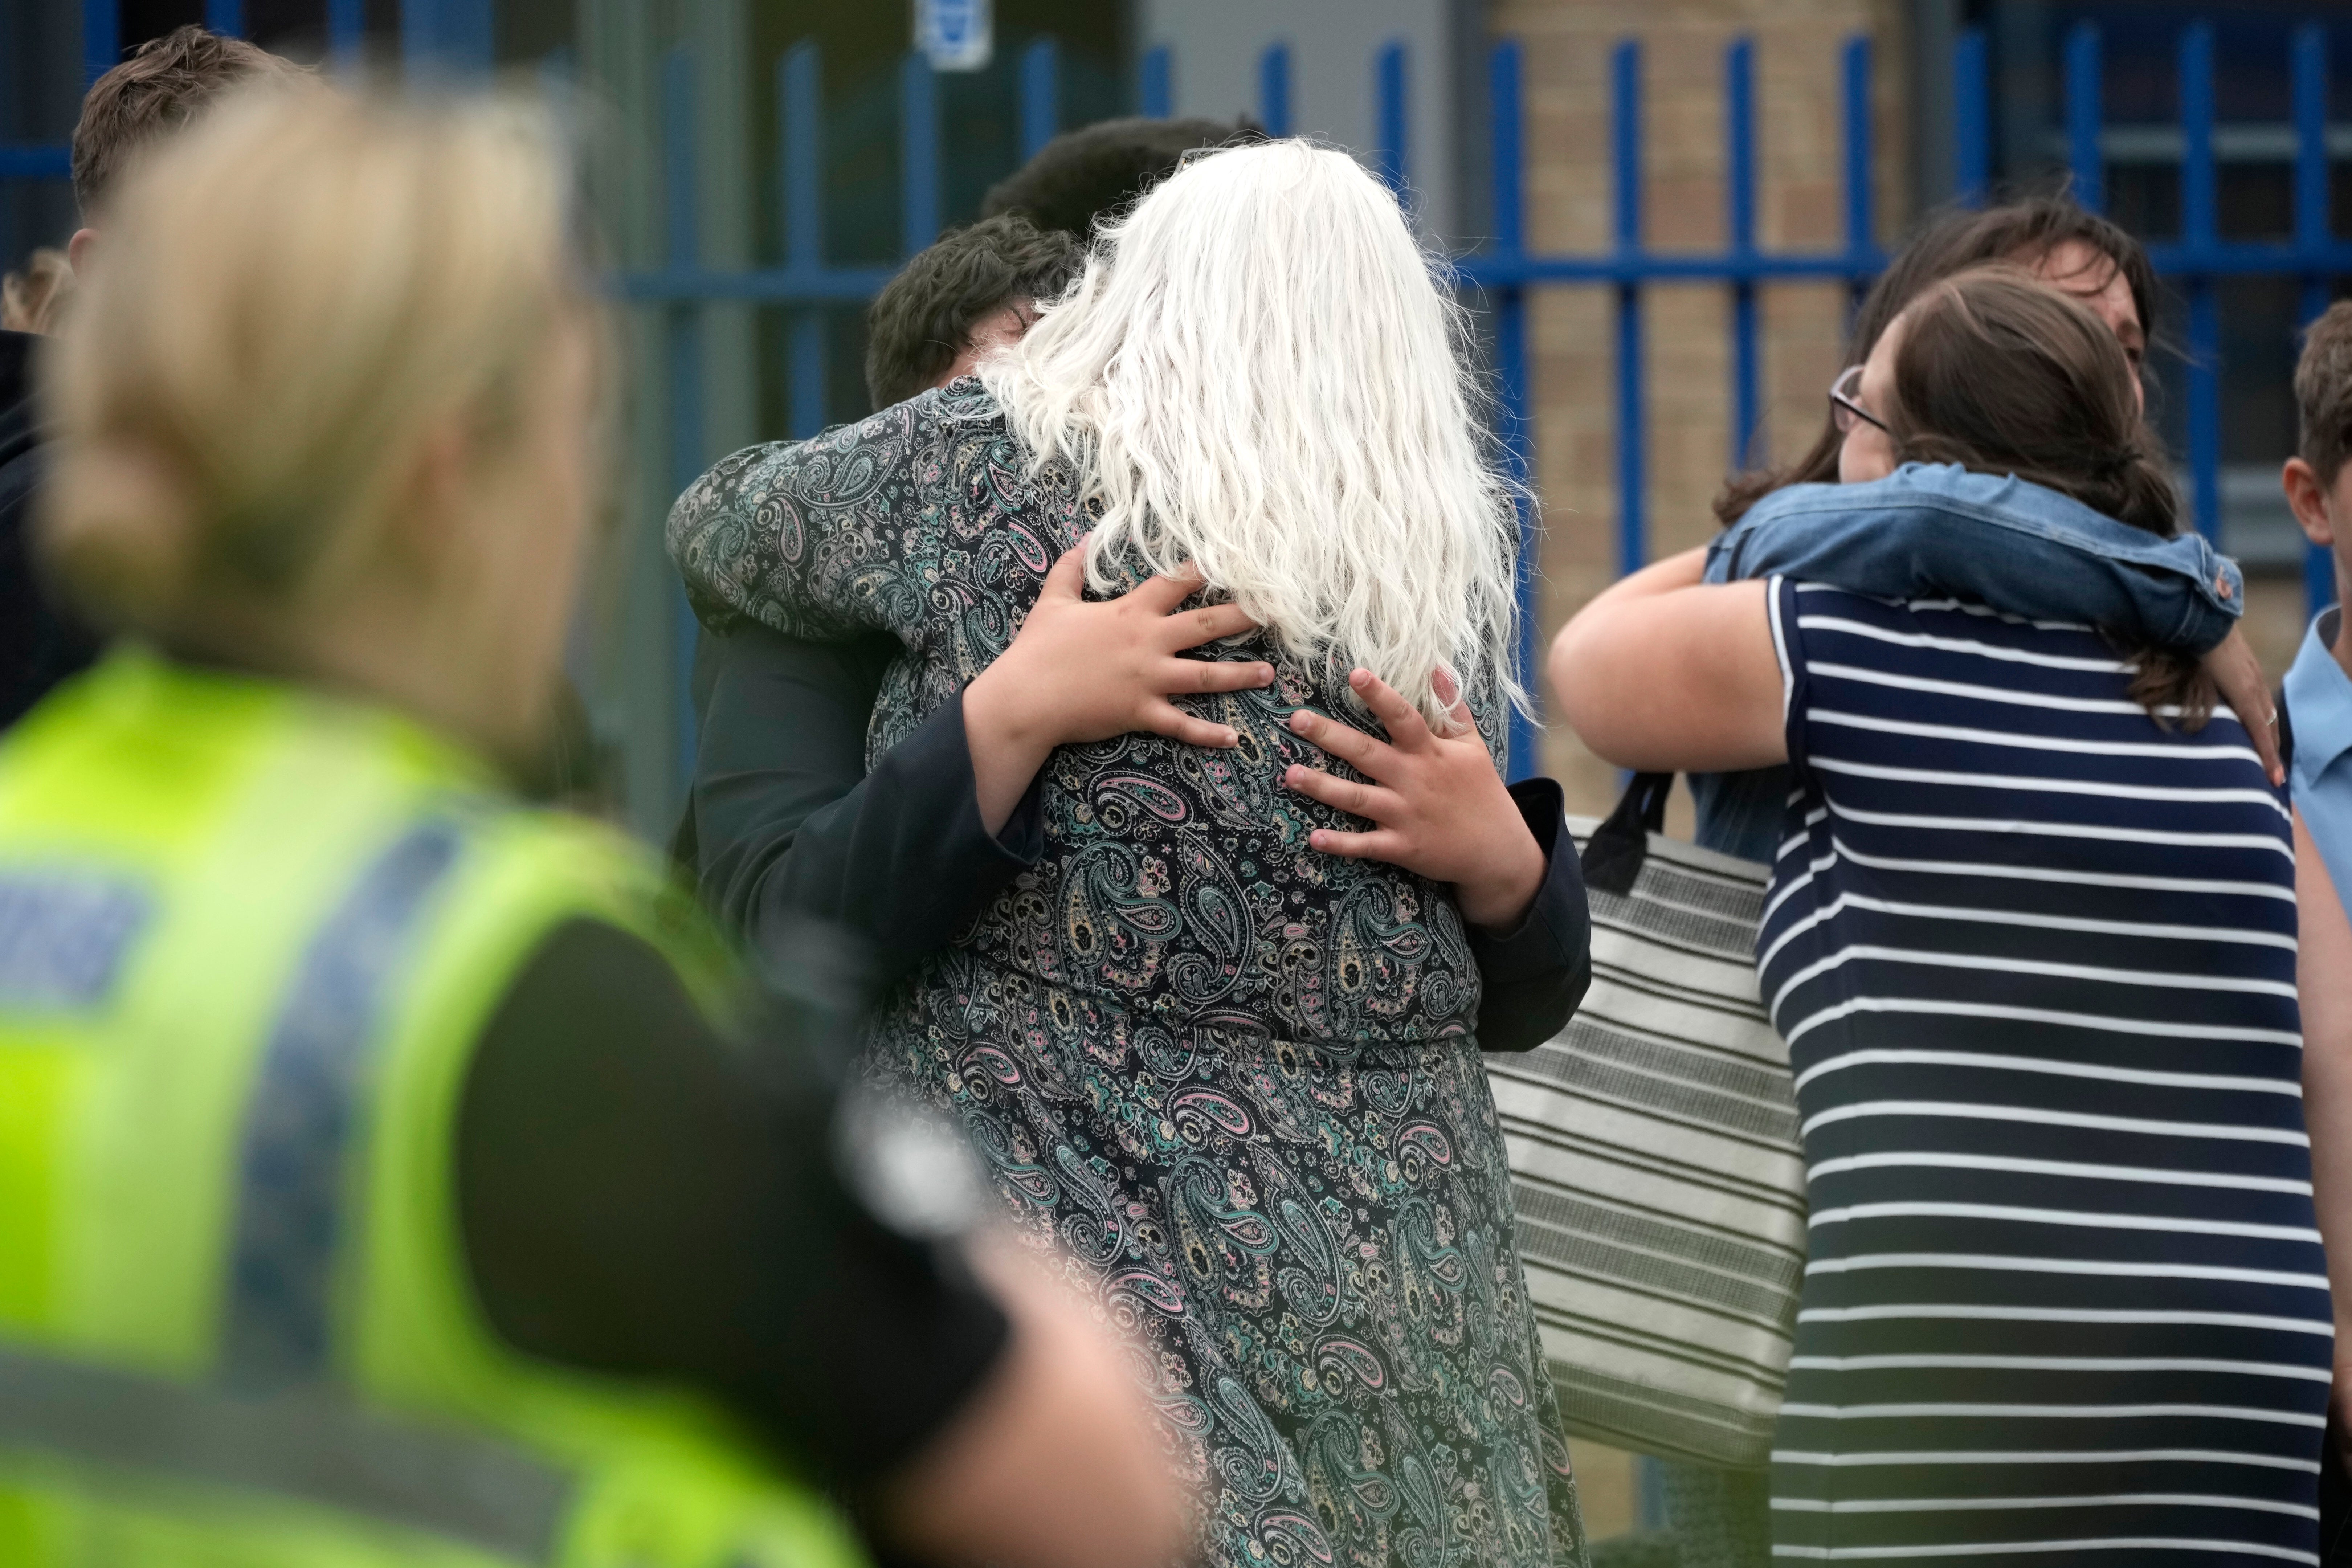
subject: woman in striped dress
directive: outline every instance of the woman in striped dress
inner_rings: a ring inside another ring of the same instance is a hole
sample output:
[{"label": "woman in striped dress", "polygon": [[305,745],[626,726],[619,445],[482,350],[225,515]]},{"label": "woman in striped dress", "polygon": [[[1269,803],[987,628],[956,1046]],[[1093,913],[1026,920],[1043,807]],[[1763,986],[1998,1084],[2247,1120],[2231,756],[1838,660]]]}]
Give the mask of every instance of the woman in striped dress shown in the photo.
[{"label": "woman in striped dress", "polygon": [[[2330,1313],[2301,1106],[2293,864],[2287,816],[2239,722],[2179,655],[2118,648],[2092,626],[2020,621],[1958,600],[1891,603],[1783,579],[1702,587],[1696,551],[1612,587],[1561,634],[1551,665],[1564,709],[1587,743],[1615,763],[1648,769],[1792,764],[1797,777],[1758,947],[1764,996],[1791,1051],[1809,1175],[1811,1252],[1772,1473],[1775,1557],[1856,1561],[2316,1563],[2316,1474],[2332,1362]],[[1937,287],[1884,334],[1848,404],[1850,482],[1879,477],[1899,460],[1952,461],[2052,486],[2124,521],[2170,532],[2172,495],[2134,409],[2122,351],[2081,307],[2012,273],[1977,272]]]}]

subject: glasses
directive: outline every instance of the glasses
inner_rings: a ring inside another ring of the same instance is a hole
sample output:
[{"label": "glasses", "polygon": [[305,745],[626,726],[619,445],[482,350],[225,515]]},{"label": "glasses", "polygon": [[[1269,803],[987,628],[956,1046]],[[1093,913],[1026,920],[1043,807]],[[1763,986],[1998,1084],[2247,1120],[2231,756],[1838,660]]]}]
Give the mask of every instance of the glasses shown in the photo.
[{"label": "glasses", "polygon": [[1833,426],[1841,435],[1853,431],[1858,422],[1864,422],[1884,431],[1890,429],[1885,423],[1861,405],[1855,395],[1863,369],[1863,365],[1853,365],[1842,372],[1828,393]]}]

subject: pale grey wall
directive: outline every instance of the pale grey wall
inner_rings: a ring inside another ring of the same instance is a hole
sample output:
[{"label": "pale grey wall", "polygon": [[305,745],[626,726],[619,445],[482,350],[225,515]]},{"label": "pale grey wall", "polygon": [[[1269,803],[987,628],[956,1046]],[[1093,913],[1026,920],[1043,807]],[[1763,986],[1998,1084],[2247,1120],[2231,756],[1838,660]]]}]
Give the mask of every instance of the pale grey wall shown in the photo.
[{"label": "pale grey wall", "polygon": [[1376,54],[1389,40],[1402,38],[1408,45],[1410,111],[1409,175],[1430,233],[1449,242],[1456,237],[1454,0],[1137,0],[1138,44],[1142,50],[1167,44],[1173,53],[1175,112],[1223,118],[1258,110],[1259,59],[1269,43],[1290,45],[1292,131],[1345,144],[1369,159],[1375,141],[1374,74]]}]

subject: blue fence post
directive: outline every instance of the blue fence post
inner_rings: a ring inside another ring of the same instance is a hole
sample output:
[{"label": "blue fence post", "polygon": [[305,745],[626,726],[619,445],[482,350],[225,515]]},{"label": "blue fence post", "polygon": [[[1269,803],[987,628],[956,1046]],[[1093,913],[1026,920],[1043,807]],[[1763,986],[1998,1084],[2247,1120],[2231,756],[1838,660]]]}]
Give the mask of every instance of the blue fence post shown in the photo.
[{"label": "blue fence post", "polygon": [[[1527,489],[1532,469],[1525,288],[1516,276],[1493,287],[1501,441],[1508,475],[1521,492],[1515,499],[1519,535],[1516,579],[1518,616],[1517,675],[1532,699],[1538,690],[1537,651],[1540,565],[1535,513]],[[1492,194],[1495,242],[1491,256],[1505,267],[1516,268],[1525,253],[1520,52],[1517,42],[1504,41],[1494,46],[1488,58]],[[1508,720],[1507,769],[1512,781],[1533,775],[1539,770],[1539,736],[1530,719],[1513,708]]]},{"label": "blue fence post", "polygon": [[1990,103],[1987,37],[1982,27],[1963,28],[1956,42],[1953,59],[1955,195],[1963,205],[1980,208],[1989,198],[1991,164]]},{"label": "blue fence post", "polygon": [[365,28],[365,0],[328,0],[327,23],[331,59],[336,69],[346,72],[355,70],[362,61]]},{"label": "blue fence post", "polygon": [[[2299,319],[2306,326],[2328,307],[2330,282],[2322,259],[2332,240],[2329,155],[2326,144],[2329,88],[2326,32],[2319,23],[2298,27],[2292,44],[2292,108],[2295,135],[2294,233],[2295,248],[2305,258]],[[2315,615],[2336,599],[2332,551],[2306,543],[2303,563],[2307,615]]]},{"label": "blue fence post", "polygon": [[245,31],[244,0],[205,0],[205,27],[215,34],[242,37]]},{"label": "blue fence post", "polygon": [[2064,48],[2065,105],[2072,193],[2081,205],[2095,212],[2104,210],[2103,87],[2100,31],[2095,24],[2085,21],[2077,23],[2069,32]]},{"label": "blue fence post", "polygon": [[2219,542],[2221,532],[2221,331],[2211,253],[2218,237],[2218,194],[2213,146],[2214,102],[2212,31],[2201,21],[2182,29],[2178,50],[2179,97],[2183,145],[2181,174],[2182,247],[2189,266],[2188,441],[2195,526],[2207,539]]},{"label": "blue fence post", "polygon": [[[694,60],[683,45],[667,53],[660,67],[660,117],[666,266],[675,273],[691,272],[698,265],[698,237],[695,195]],[[699,475],[703,466],[701,342],[702,313],[696,303],[673,303],[664,313],[669,407],[670,478],[673,493],[682,491]],[[694,773],[698,737],[692,694],[692,675],[699,627],[681,586],[674,590],[673,696],[679,784],[682,790]]]},{"label": "blue fence post", "polygon": [[1172,116],[1174,100],[1172,56],[1169,46],[1161,45],[1150,49],[1140,58],[1139,73],[1139,110],[1146,118],[1163,119]]},{"label": "blue fence post", "polygon": [[120,60],[120,0],[81,0],[83,74],[86,88]]},{"label": "blue fence post", "polygon": [[1730,257],[1737,274],[1732,284],[1732,378],[1731,465],[1739,470],[1756,460],[1756,439],[1760,421],[1760,372],[1757,286],[1748,270],[1755,258],[1756,174],[1752,40],[1741,37],[1726,50],[1727,194]]},{"label": "blue fence post", "polygon": [[1282,137],[1291,134],[1291,77],[1289,46],[1276,42],[1262,53],[1259,64],[1259,101],[1261,121],[1269,135]]},{"label": "blue fence post", "polygon": [[1052,36],[1042,36],[1032,41],[1023,53],[1020,70],[1020,153],[1024,163],[1060,131],[1060,67],[1058,43]]},{"label": "blue fence post", "polygon": [[489,0],[404,0],[400,9],[404,61],[409,66],[454,69],[470,73],[489,71],[494,64],[494,36]]},{"label": "blue fence post", "polygon": [[[820,47],[813,40],[803,40],[782,57],[776,70],[782,183],[780,209],[785,220],[782,253],[786,269],[803,279],[802,287],[813,289],[823,266],[822,82]],[[825,313],[812,306],[793,311],[787,350],[789,435],[803,440],[818,433],[825,424]]]},{"label": "blue fence post", "polygon": [[900,120],[902,248],[908,258],[930,245],[939,232],[939,144],[937,85],[935,72],[919,52],[907,55],[900,68]]},{"label": "blue fence post", "polygon": [[1376,151],[1379,177],[1402,202],[1405,199],[1409,178],[1409,89],[1406,47],[1400,39],[1385,44],[1376,54],[1374,81],[1378,145]]},{"label": "blue fence post", "polygon": [[1853,276],[1848,281],[1857,300],[1868,274],[1876,270],[1874,115],[1872,99],[1872,48],[1867,36],[1849,38],[1843,51],[1841,65],[1844,165],[1846,248]]},{"label": "blue fence post", "polygon": [[1617,417],[1619,500],[1619,562],[1621,574],[1637,571],[1646,561],[1645,489],[1642,293],[1634,268],[1642,246],[1640,47],[1629,39],[1615,46],[1612,59],[1612,108],[1613,237],[1617,259],[1626,269],[1616,289]]}]

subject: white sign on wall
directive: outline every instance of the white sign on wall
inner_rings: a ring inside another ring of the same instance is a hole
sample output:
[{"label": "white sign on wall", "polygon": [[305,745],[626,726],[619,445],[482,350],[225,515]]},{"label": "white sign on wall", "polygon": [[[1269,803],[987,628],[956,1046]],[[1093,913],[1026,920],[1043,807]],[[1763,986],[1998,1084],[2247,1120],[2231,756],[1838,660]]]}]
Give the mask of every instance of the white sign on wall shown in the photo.
[{"label": "white sign on wall", "polygon": [[988,66],[992,53],[992,0],[914,0],[914,45],[938,71],[977,71]]}]

